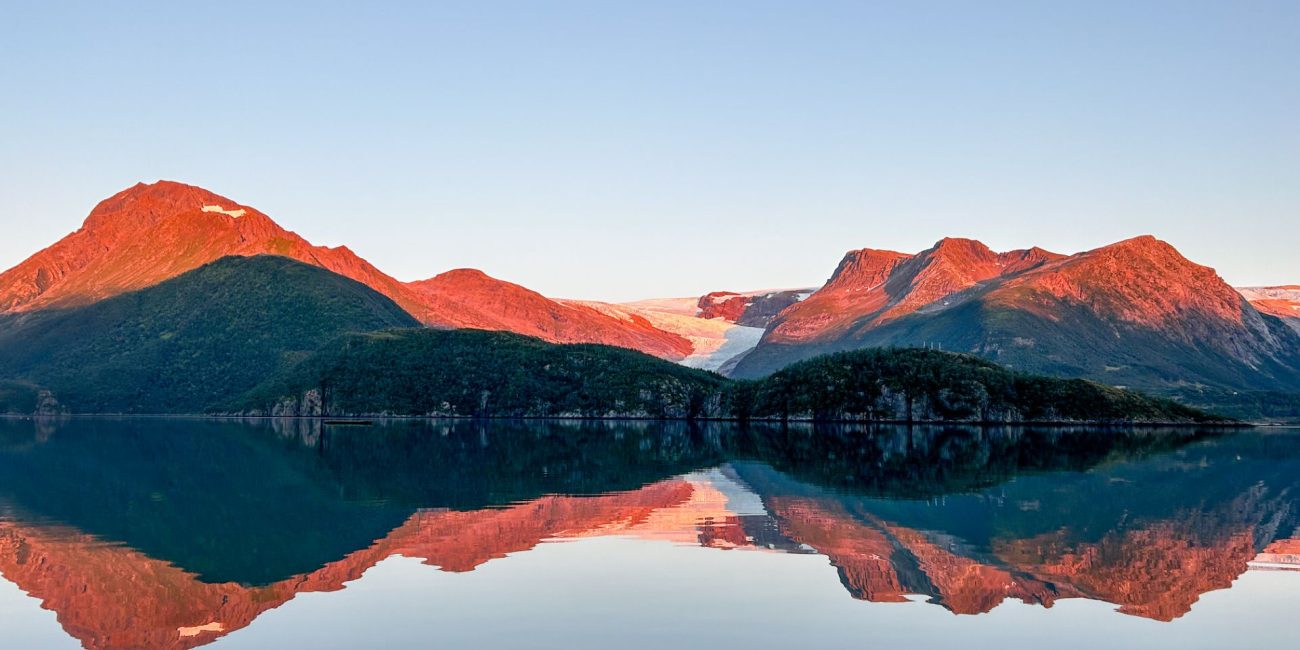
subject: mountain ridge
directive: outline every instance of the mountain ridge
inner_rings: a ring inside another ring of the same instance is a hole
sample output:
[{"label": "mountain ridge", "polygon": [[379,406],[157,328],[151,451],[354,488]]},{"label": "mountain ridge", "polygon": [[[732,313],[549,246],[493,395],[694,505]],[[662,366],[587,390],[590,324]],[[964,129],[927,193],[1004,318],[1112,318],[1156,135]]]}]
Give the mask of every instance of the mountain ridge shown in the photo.
[{"label": "mountain ridge", "polygon": [[833,351],[880,346],[940,346],[944,349],[976,354],[1018,369],[1156,389],[1171,389],[1186,383],[1250,389],[1300,388],[1300,339],[1278,319],[1262,314],[1211,269],[1190,261],[1167,243],[1147,234],[1066,257],[1037,248],[998,254],[971,240],[944,240],[916,255],[862,249],[848,253],[822,289],[778,315],[756,348],[737,361],[734,376],[760,377],[799,359]]},{"label": "mountain ridge", "polygon": [[[690,342],[679,335],[656,329],[647,322],[628,323],[591,309],[572,307],[474,270],[475,282],[461,282],[461,294],[453,296],[430,287],[443,285],[446,273],[424,281],[403,283],[384,273],[345,246],[331,247],[315,246],[296,233],[284,229],[259,210],[196,186],[167,180],[135,184],[96,204],[80,228],[0,275],[0,313],[80,306],[158,284],[226,256],[278,255],[332,271],[362,283],[387,296],[427,326],[446,328],[470,326],[516,331],[561,343],[607,343],[640,350],[675,361],[690,355]],[[493,297],[512,293],[535,312],[521,315],[507,302]]]}]

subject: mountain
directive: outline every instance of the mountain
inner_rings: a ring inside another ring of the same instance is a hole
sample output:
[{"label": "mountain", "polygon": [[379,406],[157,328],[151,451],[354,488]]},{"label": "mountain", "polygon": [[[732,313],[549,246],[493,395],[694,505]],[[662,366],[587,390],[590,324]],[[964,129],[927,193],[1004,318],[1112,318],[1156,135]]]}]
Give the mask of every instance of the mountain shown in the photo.
[{"label": "mountain", "polygon": [[225,257],[157,285],[85,305],[7,315],[0,322],[0,374],[52,392],[62,406],[75,412],[202,413],[215,399],[249,390],[263,379],[344,333],[396,327],[416,327],[419,323],[390,299],[360,283],[329,271],[281,257]]},{"label": "mountain", "polygon": [[387,296],[423,321],[438,324],[437,315],[427,313],[414,293],[344,247],[332,248],[314,246],[296,234],[283,229],[261,212],[198,187],[167,181],[137,184],[99,203],[91,212],[80,229],[0,275],[0,311],[16,312],[80,306],[130,291],[149,287],[227,256],[278,255],[329,270],[362,283]]},{"label": "mountain", "polygon": [[653,328],[643,321],[627,322],[590,309],[568,305],[475,271],[455,271],[421,282],[405,284],[385,274],[345,247],[319,247],[282,228],[260,211],[201,188],[169,181],[136,185],[97,204],[80,229],[0,275],[0,312],[21,312],[79,306],[157,284],[225,256],[280,255],[329,270],[362,283],[387,296],[426,325],[437,327],[474,327],[514,331],[561,343],[602,343],[632,348],[677,361],[692,353],[690,343],[682,337]]},{"label": "mountain", "polygon": [[1037,249],[996,253],[976,241],[947,239],[916,255],[870,250],[850,251],[823,288],[775,317],[758,346],[736,364],[735,377],[760,377],[798,360],[833,351],[872,347],[918,346],[973,353],[1018,370],[1093,379],[1105,383],[1169,392],[1202,385],[1237,390],[1300,390],[1300,336],[1276,318],[1262,314],[1210,269],[1189,261],[1168,244],[1147,235],[1067,257]]},{"label": "mountain", "polygon": [[949,238],[914,256],[892,251],[865,249],[848,252],[826,284],[804,300],[784,311],[771,321],[764,343],[794,343],[822,341],[849,334],[849,330],[882,324],[910,314],[944,299],[995,279],[1011,277],[1063,256],[1036,248],[997,254],[974,240]]},{"label": "mountain", "polygon": [[513,333],[471,329],[443,330],[424,328],[390,299],[354,280],[282,256],[226,257],[155,286],[80,306],[5,315],[0,328],[0,407],[12,412],[141,413],[235,412],[257,415],[427,415],[517,417],[735,418],[913,420],[1199,420],[1201,415],[1091,383],[1021,376],[971,357],[926,350],[874,351],[811,361],[759,382],[732,382],[719,375],[685,367],[632,350],[603,345],[561,345]]}]

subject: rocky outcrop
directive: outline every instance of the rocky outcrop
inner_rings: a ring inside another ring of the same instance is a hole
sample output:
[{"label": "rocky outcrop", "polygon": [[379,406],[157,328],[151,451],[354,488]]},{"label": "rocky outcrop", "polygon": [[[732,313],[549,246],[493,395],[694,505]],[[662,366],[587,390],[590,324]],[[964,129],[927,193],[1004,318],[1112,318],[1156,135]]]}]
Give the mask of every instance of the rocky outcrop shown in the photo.
[{"label": "rocky outcrop", "polygon": [[[288,417],[319,417],[329,414],[324,410],[322,391],[318,388],[313,388],[304,392],[300,398],[286,398],[275,404],[266,415],[279,418]],[[259,412],[254,415],[264,415]]]},{"label": "rocky outcrop", "polygon": [[48,416],[64,414],[68,411],[62,406],[52,392],[48,390],[40,390],[37,394],[36,408],[33,415],[42,416]]}]

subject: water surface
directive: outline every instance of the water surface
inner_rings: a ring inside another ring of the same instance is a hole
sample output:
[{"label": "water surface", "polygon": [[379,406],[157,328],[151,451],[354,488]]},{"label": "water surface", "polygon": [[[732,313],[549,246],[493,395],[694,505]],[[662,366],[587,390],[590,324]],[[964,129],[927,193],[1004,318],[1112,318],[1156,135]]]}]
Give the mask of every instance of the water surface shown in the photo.
[{"label": "water surface", "polygon": [[936,427],[751,427],[652,423],[508,422],[394,422],[371,427],[328,427],[312,420],[77,419],[0,421],[0,646],[20,648],[557,648],[1024,647],[1202,647],[1291,645],[1291,614],[1300,606],[1300,435],[1282,430],[1247,431]]}]

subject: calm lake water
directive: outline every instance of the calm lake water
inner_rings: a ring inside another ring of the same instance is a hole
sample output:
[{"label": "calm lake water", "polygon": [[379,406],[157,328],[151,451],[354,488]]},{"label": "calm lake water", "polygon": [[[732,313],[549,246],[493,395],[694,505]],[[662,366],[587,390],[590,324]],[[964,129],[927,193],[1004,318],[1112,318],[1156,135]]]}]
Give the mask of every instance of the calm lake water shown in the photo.
[{"label": "calm lake water", "polygon": [[1300,585],[1300,434],[1280,429],[1242,432],[942,427],[741,427],[650,423],[403,422],[366,427],[324,427],[318,422],[129,419],[2,420],[0,432],[0,648],[621,648],[1151,648],[1294,647]]}]

